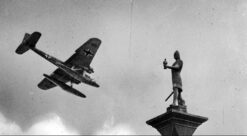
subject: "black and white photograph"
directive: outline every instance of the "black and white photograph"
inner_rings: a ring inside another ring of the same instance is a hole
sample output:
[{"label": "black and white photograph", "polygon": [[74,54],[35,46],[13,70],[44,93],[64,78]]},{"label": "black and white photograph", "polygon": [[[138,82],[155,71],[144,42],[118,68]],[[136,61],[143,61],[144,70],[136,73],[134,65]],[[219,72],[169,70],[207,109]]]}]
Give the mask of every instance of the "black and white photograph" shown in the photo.
[{"label": "black and white photograph", "polygon": [[247,128],[245,124],[247,119],[247,1],[243,0],[0,0],[0,131],[0,135],[170,135],[174,136],[191,135],[247,135]]}]

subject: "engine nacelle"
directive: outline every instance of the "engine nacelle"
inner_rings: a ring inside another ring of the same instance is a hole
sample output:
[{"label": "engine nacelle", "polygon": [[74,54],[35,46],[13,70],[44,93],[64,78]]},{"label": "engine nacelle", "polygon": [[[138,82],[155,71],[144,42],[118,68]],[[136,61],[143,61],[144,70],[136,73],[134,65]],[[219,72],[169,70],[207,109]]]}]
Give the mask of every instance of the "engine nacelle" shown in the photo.
[{"label": "engine nacelle", "polygon": [[86,72],[90,73],[94,73],[94,71],[92,67],[89,67],[88,71]]},{"label": "engine nacelle", "polygon": [[94,73],[94,72],[93,68],[89,66],[90,67],[83,67],[83,68],[86,72],[90,74],[93,73]]}]

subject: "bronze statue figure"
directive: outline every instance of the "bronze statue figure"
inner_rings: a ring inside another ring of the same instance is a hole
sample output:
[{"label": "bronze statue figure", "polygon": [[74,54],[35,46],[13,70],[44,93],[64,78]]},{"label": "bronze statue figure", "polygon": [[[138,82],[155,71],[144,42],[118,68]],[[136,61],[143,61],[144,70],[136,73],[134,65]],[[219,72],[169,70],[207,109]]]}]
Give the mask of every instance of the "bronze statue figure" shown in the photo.
[{"label": "bronze statue figure", "polygon": [[183,91],[182,86],[182,80],[180,74],[181,71],[183,66],[183,62],[180,58],[180,55],[178,51],[176,50],[174,54],[174,59],[176,60],[173,64],[172,66],[168,66],[167,63],[166,58],[163,63],[164,69],[171,69],[172,77],[173,91],[169,97],[168,98],[173,94],[174,95],[173,98],[173,104],[171,105],[177,105],[176,103],[178,103],[178,105],[182,105],[182,106],[185,105],[185,101],[182,99],[181,92]]}]

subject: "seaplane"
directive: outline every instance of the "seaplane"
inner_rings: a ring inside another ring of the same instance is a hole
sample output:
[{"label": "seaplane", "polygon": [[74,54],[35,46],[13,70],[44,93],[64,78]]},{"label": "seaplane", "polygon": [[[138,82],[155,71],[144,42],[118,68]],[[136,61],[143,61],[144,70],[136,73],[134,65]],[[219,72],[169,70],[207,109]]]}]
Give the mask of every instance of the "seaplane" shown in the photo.
[{"label": "seaplane", "polygon": [[[43,90],[47,90],[57,86],[61,87],[64,90],[77,96],[84,98],[86,98],[86,95],[85,95],[73,87],[73,84],[85,83],[86,84],[95,87],[99,87],[99,85],[88,75],[95,72],[94,71],[93,69],[90,65],[101,43],[101,40],[97,38],[91,38],[78,48],[72,56],[64,62],[36,48],[36,45],[41,36],[41,32],[34,32],[31,34],[25,33],[24,37],[21,43],[18,47],[15,52],[20,55],[24,53],[29,50],[33,51],[45,59],[53,64],[58,67],[51,75],[43,74],[44,78],[38,85],[39,88]],[[70,82],[70,85],[66,84]]]}]

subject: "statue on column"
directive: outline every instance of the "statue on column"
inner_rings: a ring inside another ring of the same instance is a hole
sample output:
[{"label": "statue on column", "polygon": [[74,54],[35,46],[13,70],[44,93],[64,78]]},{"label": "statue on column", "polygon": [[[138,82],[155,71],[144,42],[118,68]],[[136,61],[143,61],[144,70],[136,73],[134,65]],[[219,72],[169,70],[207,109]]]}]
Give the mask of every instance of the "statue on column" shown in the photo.
[{"label": "statue on column", "polygon": [[175,62],[171,66],[167,64],[166,58],[163,62],[164,69],[171,69],[173,90],[171,94],[167,97],[166,102],[173,94],[173,103],[168,106],[166,112],[145,122],[149,125],[156,129],[163,136],[183,136],[185,135],[192,136],[195,131],[199,125],[208,120],[208,118],[196,115],[191,114],[187,112],[187,106],[186,106],[181,94],[183,90],[182,87],[182,80],[180,74],[183,66],[183,62],[180,58],[180,55],[178,51],[175,51],[174,56]]},{"label": "statue on column", "polygon": [[182,98],[182,95],[181,94],[183,90],[182,87],[182,80],[180,74],[181,71],[183,66],[183,62],[180,58],[180,56],[179,51],[176,50],[174,54],[174,57],[175,61],[172,66],[168,66],[167,64],[168,64],[166,60],[166,58],[163,63],[164,69],[171,69],[172,77],[173,92],[172,92],[166,100],[168,100],[171,95],[173,94],[173,104],[171,105],[176,106],[185,106],[185,102]]}]

